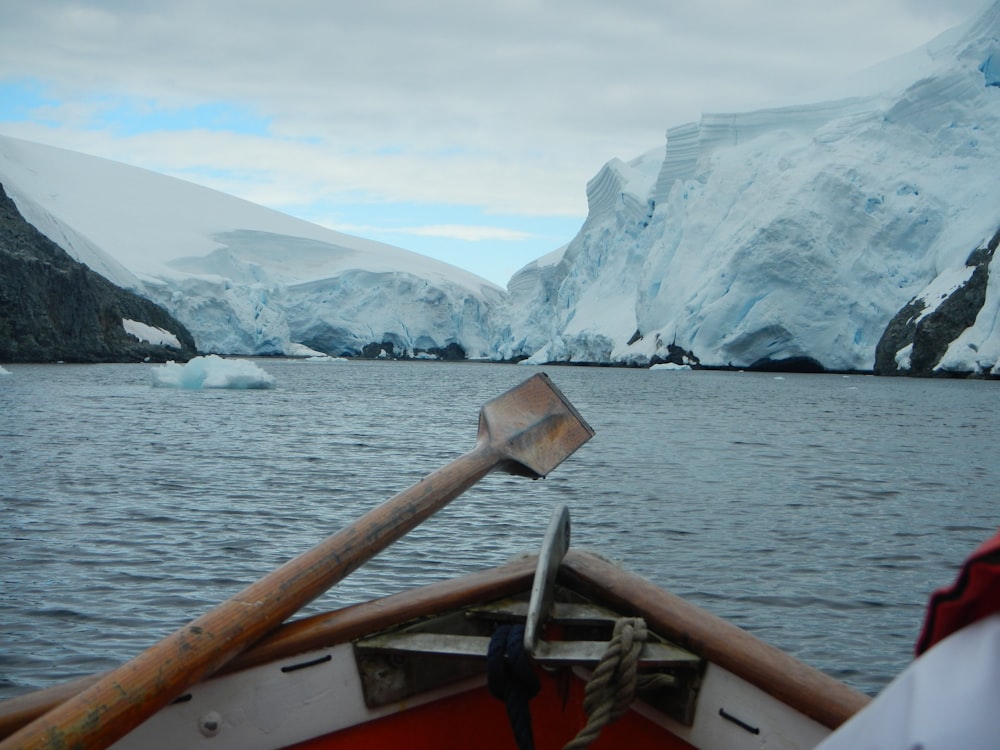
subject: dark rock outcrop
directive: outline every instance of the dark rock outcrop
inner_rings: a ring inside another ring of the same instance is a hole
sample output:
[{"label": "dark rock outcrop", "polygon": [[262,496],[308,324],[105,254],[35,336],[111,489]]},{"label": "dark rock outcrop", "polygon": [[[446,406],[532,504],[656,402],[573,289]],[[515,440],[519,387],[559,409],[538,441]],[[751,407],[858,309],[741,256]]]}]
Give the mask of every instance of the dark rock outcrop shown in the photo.
[{"label": "dark rock outcrop", "polygon": [[[900,375],[929,376],[938,374],[935,369],[950,345],[961,333],[974,324],[985,302],[990,265],[1000,241],[1000,229],[990,241],[972,252],[966,262],[973,270],[967,281],[952,292],[928,314],[923,315],[927,303],[920,297],[912,298],[891,320],[877,345],[874,372],[878,375]],[[896,360],[897,353],[908,345],[912,345],[908,369],[901,370]],[[943,373],[951,375],[967,375],[972,373]]]},{"label": "dark rock outcrop", "polygon": [[765,358],[756,361],[746,368],[748,371],[791,373],[808,373],[817,374],[827,372],[822,363],[813,358],[805,356],[799,356],[780,359]]},{"label": "dark rock outcrop", "polygon": [[[0,362],[109,362],[187,360],[198,353],[189,331],[166,311],[152,302],[117,286],[74,259],[25,220],[0,184]],[[142,342],[124,330],[123,318],[171,332],[182,345],[178,348]]]},{"label": "dark rock outcrop", "polygon": [[397,346],[395,342],[386,340],[380,343],[372,342],[365,345],[359,354],[350,351],[344,352],[339,355],[349,357],[359,356],[368,359],[378,359],[382,358],[395,359],[412,359],[419,358],[423,355],[430,355],[434,358],[446,361],[459,361],[467,359],[467,353],[459,344],[452,342],[443,347],[416,348],[413,352],[413,357],[406,353],[404,348],[403,353],[397,352]]},{"label": "dark rock outcrop", "polygon": [[[700,365],[700,360],[691,352],[672,343],[667,346],[667,357],[657,354],[652,357],[649,363],[651,366],[659,364],[671,364],[681,366],[687,365],[695,367]],[[642,338],[637,329],[630,344]]]}]

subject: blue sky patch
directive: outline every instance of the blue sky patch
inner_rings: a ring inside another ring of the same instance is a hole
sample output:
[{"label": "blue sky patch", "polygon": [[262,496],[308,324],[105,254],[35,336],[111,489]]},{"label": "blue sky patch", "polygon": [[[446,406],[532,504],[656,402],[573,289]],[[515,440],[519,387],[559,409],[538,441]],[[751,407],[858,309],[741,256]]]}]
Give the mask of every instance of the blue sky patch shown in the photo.
[{"label": "blue sky patch", "polygon": [[[92,92],[74,99],[66,98],[61,99],[49,94],[46,86],[33,79],[0,81],[0,121],[14,122],[30,120],[37,123],[56,125],[65,123],[66,112],[56,113],[62,107],[85,119],[77,125],[88,130],[105,130],[123,137],[152,132],[177,132],[197,129],[246,135],[265,136],[270,135],[271,119],[260,115],[247,106],[224,101],[205,102],[188,106],[168,105],[153,99]],[[51,117],[45,114],[47,108],[52,111]]]},{"label": "blue sky patch", "polygon": [[37,117],[38,110],[47,107],[58,107],[59,101],[46,95],[44,87],[39,82],[29,79],[10,81],[0,81],[0,121],[17,121],[32,120],[49,124],[56,124],[55,120],[46,123],[44,118]]},{"label": "blue sky patch", "polygon": [[[475,206],[395,202],[387,203],[337,203],[336,215],[330,215],[330,205],[319,202],[310,206],[282,206],[283,211],[351,234],[394,245],[442,260],[481,275],[503,286],[511,274],[530,262],[568,243],[578,232],[585,217],[510,215],[491,213]],[[470,238],[481,233],[481,239]]]},{"label": "blue sky patch", "polygon": [[204,103],[187,107],[164,106],[152,100],[123,97],[119,98],[102,96],[87,100],[96,105],[91,128],[110,130],[121,136],[127,136],[150,132],[205,130],[247,135],[268,136],[270,128],[270,119],[257,115],[244,106],[221,101]]}]

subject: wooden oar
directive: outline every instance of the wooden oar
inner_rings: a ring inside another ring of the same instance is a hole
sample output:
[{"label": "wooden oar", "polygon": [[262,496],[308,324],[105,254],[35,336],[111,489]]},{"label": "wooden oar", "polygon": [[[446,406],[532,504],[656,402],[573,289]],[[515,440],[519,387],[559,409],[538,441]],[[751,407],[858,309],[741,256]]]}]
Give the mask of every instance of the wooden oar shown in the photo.
[{"label": "wooden oar", "polygon": [[485,405],[480,410],[478,438],[474,449],[377,507],[353,523],[150,648],[0,743],[0,750],[36,748],[103,748],[120,738],[187,689],[213,672],[340,580],[495,469],[536,478],[546,475],[593,435],[593,431],[545,374],[538,374]]}]

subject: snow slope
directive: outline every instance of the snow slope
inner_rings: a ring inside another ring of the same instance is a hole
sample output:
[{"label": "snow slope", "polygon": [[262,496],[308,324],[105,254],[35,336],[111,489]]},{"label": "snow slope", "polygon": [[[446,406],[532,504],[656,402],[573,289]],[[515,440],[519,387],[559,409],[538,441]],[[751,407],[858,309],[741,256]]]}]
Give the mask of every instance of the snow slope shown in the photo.
[{"label": "snow slope", "polygon": [[903,57],[887,62],[816,102],[744,113],[710,114],[668,130],[665,144],[626,162],[613,158],[587,185],[589,216],[572,242],[524,268],[511,279],[506,292],[466,272],[404,250],[341,234],[189,183],[84,155],[0,136],[0,180],[26,218],[67,251],[102,274],[159,302],[190,329],[202,351],[235,354],[293,354],[445,356],[552,361],[752,367],[796,363],[836,370],[993,372],[1000,358],[1000,273],[990,273],[1000,222],[994,167],[1000,163],[1000,0],[973,20]]},{"label": "snow slope", "polygon": [[[668,129],[665,150],[649,152],[627,163],[612,159],[588,185],[589,216],[579,233],[553,263],[529,266],[511,281],[510,292],[517,313],[499,350],[506,356],[529,356],[534,360],[646,363],[686,357],[706,365],[743,367],[782,360],[811,360],[833,370],[872,370],[877,345],[890,320],[912,299],[937,300],[929,291],[965,273],[968,256],[992,237],[1000,223],[995,176],[1000,150],[1000,2],[969,23],[856,81],[852,97],[739,114],[706,114],[700,121]],[[1000,356],[1000,289],[993,273],[977,323],[950,345],[938,368],[963,371],[989,371]]]},{"label": "snow slope", "polygon": [[471,273],[399,248],[342,234],[190,183],[96,157],[0,136],[0,180],[25,218],[74,257],[116,283],[158,301],[191,330],[201,351],[235,354],[297,354],[309,348],[331,354],[358,354],[367,345],[392,344],[396,354],[410,354],[457,345],[474,358],[488,356],[496,335],[493,313],[505,296],[501,289]]}]

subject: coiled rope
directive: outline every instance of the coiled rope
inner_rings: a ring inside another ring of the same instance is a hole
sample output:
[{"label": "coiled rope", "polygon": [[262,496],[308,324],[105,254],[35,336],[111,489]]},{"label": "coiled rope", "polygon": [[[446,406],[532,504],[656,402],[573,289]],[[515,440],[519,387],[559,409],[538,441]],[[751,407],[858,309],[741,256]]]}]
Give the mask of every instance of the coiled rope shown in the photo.
[{"label": "coiled rope", "polygon": [[[612,638],[585,687],[583,705],[588,720],[575,738],[565,745],[563,750],[585,750],[596,740],[603,728],[619,719],[633,702],[638,691],[674,685],[674,677],[664,674],[638,675],[639,658],[649,635],[645,621],[641,618],[621,618],[615,622]],[[534,750],[529,701],[540,691],[540,682],[523,647],[524,626],[518,625],[503,625],[492,635],[487,656],[487,682],[492,694],[505,702],[508,716],[519,750]]]},{"label": "coiled rope", "polygon": [[564,746],[564,750],[584,750],[598,737],[602,729],[620,718],[635,698],[637,690],[645,690],[674,684],[671,675],[638,675],[639,657],[648,638],[648,629],[643,618],[621,618],[615,622],[613,634],[606,650],[593,672],[585,688],[583,707],[588,717],[587,723],[579,732],[576,737]]}]

